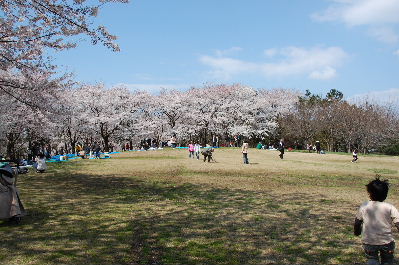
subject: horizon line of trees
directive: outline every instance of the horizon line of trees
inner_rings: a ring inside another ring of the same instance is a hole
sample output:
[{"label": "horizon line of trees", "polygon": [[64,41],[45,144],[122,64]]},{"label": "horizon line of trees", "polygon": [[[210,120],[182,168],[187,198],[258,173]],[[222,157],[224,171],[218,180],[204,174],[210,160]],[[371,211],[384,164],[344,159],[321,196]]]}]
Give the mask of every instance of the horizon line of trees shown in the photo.
[{"label": "horizon line of trees", "polygon": [[238,84],[230,85],[205,85],[201,87],[193,87],[186,91],[172,90],[164,90],[158,95],[153,95],[143,91],[131,91],[125,87],[106,88],[102,84],[84,85],[74,88],[59,87],[53,97],[47,98],[40,108],[34,108],[4,94],[0,94],[0,100],[5,103],[0,106],[0,154],[4,154],[11,159],[23,157],[46,150],[53,153],[60,152],[73,152],[77,143],[90,146],[99,142],[105,152],[115,148],[120,150],[127,142],[132,147],[144,139],[151,138],[157,145],[168,140],[175,134],[179,143],[184,147],[190,141],[198,142],[203,145],[212,143],[212,138],[218,136],[220,146],[228,146],[233,142],[247,138],[253,147],[260,142],[266,145],[273,145],[281,138],[285,139],[287,147],[303,149],[308,145],[320,141],[324,150],[352,152],[353,148],[365,153],[375,151],[396,154],[399,135],[399,117],[396,109],[367,102],[360,104],[351,103],[343,99],[343,94],[337,90],[330,90],[325,97],[315,95],[308,91],[303,95],[294,90],[286,89],[256,89]]}]

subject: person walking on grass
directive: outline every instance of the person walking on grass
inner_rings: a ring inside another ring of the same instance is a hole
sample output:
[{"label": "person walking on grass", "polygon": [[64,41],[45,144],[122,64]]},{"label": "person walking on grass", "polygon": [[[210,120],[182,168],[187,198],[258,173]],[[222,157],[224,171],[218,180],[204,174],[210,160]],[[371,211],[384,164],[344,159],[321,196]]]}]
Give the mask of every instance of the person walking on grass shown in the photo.
[{"label": "person walking on grass", "polygon": [[368,260],[367,265],[378,265],[393,264],[395,243],[392,233],[392,225],[395,225],[399,231],[399,213],[395,206],[383,201],[387,198],[389,187],[388,180],[380,180],[378,176],[377,178],[369,182],[366,187],[370,200],[363,203],[357,212],[354,224],[354,233],[357,237],[362,234],[362,243],[365,254]]},{"label": "person walking on grass", "polygon": [[320,154],[321,152],[321,146],[320,141],[316,141],[315,145],[317,154]]},{"label": "person walking on grass", "polygon": [[284,154],[284,150],[285,146],[284,139],[281,139],[279,143],[279,149],[277,149],[281,152],[280,153],[279,155],[280,159],[283,159]]},{"label": "person walking on grass", "polygon": [[358,159],[358,153],[357,149],[354,149],[353,154],[353,158],[352,163],[356,162]]},{"label": "person walking on grass", "polygon": [[200,147],[199,143],[195,143],[194,148],[194,152],[196,156],[197,160],[199,160],[200,156],[200,149],[201,145]]},{"label": "person walking on grass", "polygon": [[248,155],[248,150],[249,146],[246,140],[244,140],[243,143],[242,148],[243,160],[244,164],[249,164]]},{"label": "person walking on grass", "polygon": [[190,142],[188,146],[189,156],[190,159],[192,157],[194,160],[194,146],[192,142]]}]

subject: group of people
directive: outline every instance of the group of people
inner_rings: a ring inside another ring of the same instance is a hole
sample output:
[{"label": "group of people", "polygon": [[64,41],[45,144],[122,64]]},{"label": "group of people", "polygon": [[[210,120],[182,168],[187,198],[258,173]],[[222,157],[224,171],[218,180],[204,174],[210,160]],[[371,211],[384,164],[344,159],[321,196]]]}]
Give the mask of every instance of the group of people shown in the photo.
[{"label": "group of people", "polygon": [[213,160],[213,154],[214,150],[212,147],[208,146],[207,147],[205,151],[204,149],[201,153],[201,146],[197,143],[193,144],[193,142],[190,142],[188,146],[189,155],[189,159],[190,158],[194,159],[195,157],[198,161],[200,158],[200,154],[202,154],[204,158],[203,157],[204,163],[207,159],[209,162]]},{"label": "group of people", "polygon": [[[193,160],[195,156],[199,161],[200,153],[204,156],[204,163],[207,159],[209,163],[212,159],[214,162],[213,155],[214,149],[208,145],[207,149],[201,152],[200,150],[201,146],[197,143],[193,144],[191,141],[188,146],[189,156],[189,158],[193,158]],[[249,143],[244,139],[242,144],[241,151],[243,155],[243,160],[244,164],[249,164],[248,152],[249,148]],[[279,149],[278,149],[280,152],[279,157],[283,160],[285,144],[284,143],[284,139],[281,139],[279,143]]]},{"label": "group of people", "polygon": [[312,151],[316,151],[319,155],[322,151],[321,149],[321,145],[320,141],[316,141],[315,145],[309,144],[307,144],[306,148],[310,154]]},{"label": "group of people", "polygon": [[[243,155],[243,160],[244,164],[249,164],[248,153],[249,145],[247,141],[245,140],[244,139],[243,144],[241,148],[241,151]],[[284,154],[285,146],[284,139],[281,139],[278,146],[278,149],[276,149],[280,152],[279,156],[281,160],[282,159],[284,158]]]},{"label": "group of people", "polygon": [[[242,148],[243,160],[244,164],[249,164],[248,154],[248,150],[249,146],[248,142],[244,140],[243,143]],[[283,159],[284,158],[285,146],[284,139],[281,139],[278,145],[278,146],[277,150],[281,153],[279,155],[280,159]],[[358,158],[358,152],[355,148],[352,154],[353,156],[352,163],[357,162]],[[321,150],[321,146],[319,141],[316,141],[316,143],[315,147],[318,154],[320,154]],[[312,145],[308,145],[307,148],[312,148]],[[261,148],[256,147],[259,149]]]},{"label": "group of people", "polygon": [[75,146],[75,151],[77,156],[79,156],[83,159],[90,157],[89,158],[95,157],[93,158],[99,159],[100,157],[101,149],[100,145],[96,142],[94,142],[92,146],[86,145],[84,146],[79,143]]}]

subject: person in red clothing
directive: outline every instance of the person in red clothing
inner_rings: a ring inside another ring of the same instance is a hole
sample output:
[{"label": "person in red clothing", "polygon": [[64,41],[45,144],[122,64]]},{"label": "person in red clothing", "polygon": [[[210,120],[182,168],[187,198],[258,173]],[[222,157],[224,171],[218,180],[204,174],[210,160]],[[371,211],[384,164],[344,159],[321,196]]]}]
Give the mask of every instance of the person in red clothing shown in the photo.
[{"label": "person in red clothing", "polygon": [[188,146],[189,154],[189,158],[193,158],[194,160],[194,145],[191,141]]}]

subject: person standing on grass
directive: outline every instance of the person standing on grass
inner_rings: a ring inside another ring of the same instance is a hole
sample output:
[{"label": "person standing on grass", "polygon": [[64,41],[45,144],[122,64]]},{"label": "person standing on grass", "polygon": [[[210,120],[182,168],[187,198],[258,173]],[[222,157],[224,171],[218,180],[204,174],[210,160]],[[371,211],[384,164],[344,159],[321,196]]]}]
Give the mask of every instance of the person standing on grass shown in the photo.
[{"label": "person standing on grass", "polygon": [[354,149],[353,154],[353,158],[352,163],[357,161],[358,159],[358,153],[357,149]]},{"label": "person standing on grass", "polygon": [[249,164],[248,155],[248,151],[249,145],[245,139],[243,142],[242,148],[243,160],[244,164]]},{"label": "person standing on grass", "polygon": [[100,159],[100,153],[101,149],[100,145],[96,142],[95,142],[93,150],[95,154],[95,159]]},{"label": "person standing on grass", "polygon": [[284,139],[281,139],[279,143],[279,149],[278,149],[280,152],[279,156],[282,160],[284,155],[284,150],[285,146]]},{"label": "person standing on grass", "polygon": [[199,143],[195,143],[194,148],[194,152],[196,156],[197,160],[199,160],[200,156],[200,149],[201,145],[200,147]]},{"label": "person standing on grass", "polygon": [[307,149],[310,154],[313,150],[313,147],[311,143],[310,145],[308,142],[307,147]]},{"label": "person standing on grass", "polygon": [[319,141],[316,141],[315,145],[317,154],[320,154],[321,150],[321,145]]},{"label": "person standing on grass", "polygon": [[85,151],[85,157],[86,159],[89,155],[91,151],[89,144],[86,144],[84,149]]},{"label": "person standing on grass", "polygon": [[194,146],[192,142],[190,142],[190,144],[188,146],[189,154],[189,158],[191,158],[191,156],[194,160]]},{"label": "person standing on grass", "polygon": [[366,187],[370,200],[363,203],[357,212],[354,224],[354,233],[357,237],[362,234],[363,249],[368,260],[367,265],[393,264],[394,256],[395,242],[392,233],[392,225],[395,225],[399,231],[399,211],[392,205],[383,201],[387,198],[389,187],[388,180],[380,180],[378,176],[377,178],[369,182]]}]

